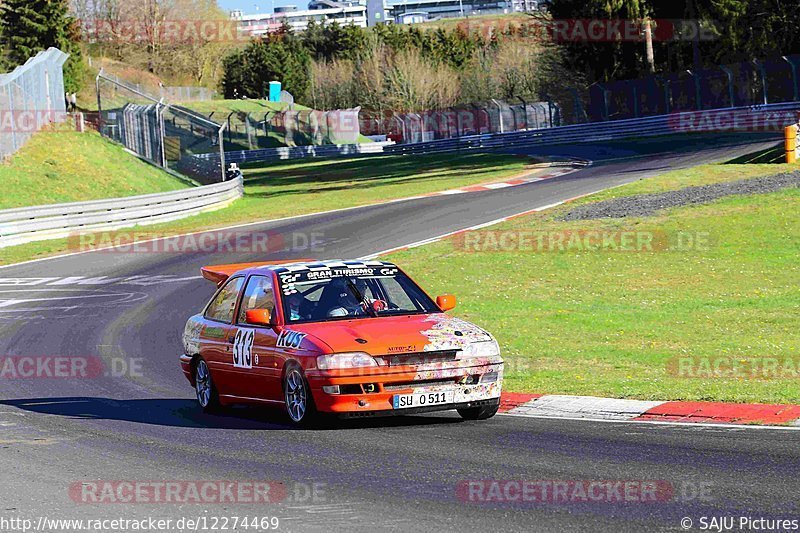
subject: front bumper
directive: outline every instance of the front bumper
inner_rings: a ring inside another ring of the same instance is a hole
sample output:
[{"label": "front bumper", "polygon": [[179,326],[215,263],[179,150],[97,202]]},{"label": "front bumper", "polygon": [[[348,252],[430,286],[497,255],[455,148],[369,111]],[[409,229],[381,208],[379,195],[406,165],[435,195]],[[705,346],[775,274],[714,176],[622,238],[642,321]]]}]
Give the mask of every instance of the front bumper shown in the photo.
[{"label": "front bumper", "polygon": [[[489,403],[498,403],[501,394],[503,366],[502,362],[475,366],[456,366],[435,371],[388,371],[384,368],[348,372],[340,370],[333,375],[309,370],[306,374],[317,411],[353,416],[399,415],[473,407]],[[422,407],[393,409],[393,399],[394,395],[452,392],[453,402]],[[343,391],[361,387],[360,392],[333,394],[325,392],[323,387],[339,385]],[[374,386],[374,392],[366,392],[365,385]],[[485,381],[490,375],[495,381]]]},{"label": "front bumper", "polygon": [[422,407],[403,409],[393,409],[377,411],[378,410],[340,413],[336,416],[343,419],[360,418],[410,415],[465,408],[471,408],[487,406],[497,406],[501,402],[499,397],[468,402]]}]

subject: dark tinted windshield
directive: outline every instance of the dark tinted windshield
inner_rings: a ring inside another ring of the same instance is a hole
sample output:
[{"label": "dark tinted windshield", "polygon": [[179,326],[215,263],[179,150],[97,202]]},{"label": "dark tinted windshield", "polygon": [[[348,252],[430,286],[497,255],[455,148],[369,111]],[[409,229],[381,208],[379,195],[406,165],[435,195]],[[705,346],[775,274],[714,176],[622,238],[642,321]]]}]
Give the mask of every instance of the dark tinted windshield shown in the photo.
[{"label": "dark tinted windshield", "polygon": [[287,322],[321,321],[365,317],[372,317],[439,312],[438,307],[414,282],[395,268],[351,268],[279,273],[284,312]]}]

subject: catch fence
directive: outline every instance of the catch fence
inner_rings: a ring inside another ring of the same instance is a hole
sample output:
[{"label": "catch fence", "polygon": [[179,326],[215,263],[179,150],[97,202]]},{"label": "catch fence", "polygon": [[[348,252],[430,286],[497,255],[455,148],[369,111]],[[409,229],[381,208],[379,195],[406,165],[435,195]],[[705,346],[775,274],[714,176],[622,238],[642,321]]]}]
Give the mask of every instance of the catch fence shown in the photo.
[{"label": "catch fence", "polygon": [[66,117],[66,103],[62,68],[69,55],[52,47],[31,58],[24,64],[17,67],[12,72],[0,75],[0,159],[8,157],[14,153],[35,133],[46,125],[63,121]]},{"label": "catch fence", "polygon": [[[225,180],[224,148],[223,135],[226,125],[217,123],[184,107],[167,104],[163,98],[156,98],[119,79],[101,72],[96,79],[96,86],[98,110],[96,127],[101,134],[124,145],[130,150],[158,166],[179,172],[202,183],[213,183]],[[203,154],[216,154],[214,158],[196,157]]]}]

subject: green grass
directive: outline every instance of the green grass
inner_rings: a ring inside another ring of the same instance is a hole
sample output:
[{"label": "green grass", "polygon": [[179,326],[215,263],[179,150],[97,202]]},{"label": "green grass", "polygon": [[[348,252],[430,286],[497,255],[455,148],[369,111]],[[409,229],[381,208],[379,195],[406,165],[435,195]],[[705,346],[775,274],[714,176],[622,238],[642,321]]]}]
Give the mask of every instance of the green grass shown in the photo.
[{"label": "green grass", "polygon": [[[202,230],[244,223],[376,203],[388,200],[504,179],[533,171],[529,166],[530,160],[525,157],[502,154],[477,154],[444,156],[438,154],[422,156],[377,156],[355,159],[307,160],[256,166],[251,165],[243,170],[246,178],[245,197],[226,208],[173,222],[145,227],[144,231],[170,234]],[[0,264],[6,264],[66,251],[68,244],[65,239],[28,244],[0,249]]]},{"label": "green grass", "polygon": [[666,174],[609,191],[545,212],[509,221],[489,229],[543,231],[636,229],[662,231],[673,238],[679,232],[708,232],[709,245],[700,249],[638,252],[589,251],[465,252],[455,239],[389,255],[434,294],[453,292],[460,298],[455,314],[486,327],[498,337],[508,364],[507,390],[665,400],[703,400],[794,403],[800,401],[800,374],[787,373],[771,378],[685,378],[670,369],[678,357],[696,357],[711,361],[729,357],[731,361],[771,358],[800,362],[800,305],[797,294],[800,271],[800,189],[761,195],[728,197],[709,204],[677,208],[644,219],[561,222],[555,217],[580,204],[597,200],[776,173],[791,168],[785,165],[709,165]]},{"label": "green grass", "polygon": [[[268,112],[276,112],[288,110],[288,104],[263,100],[250,99],[244,100],[236,100],[216,99],[214,100],[192,101],[179,103],[183,106],[203,114],[207,116],[213,112],[215,118],[219,119],[219,116],[226,116],[232,112],[254,113],[262,115]],[[295,110],[308,110],[309,108],[296,104]]]},{"label": "green grass", "polygon": [[414,26],[423,29],[438,29],[453,30],[459,27],[468,27],[478,31],[482,30],[485,32],[487,28],[513,24],[518,26],[532,21],[531,16],[523,13],[510,13],[512,14],[489,15],[481,15],[464,17],[448,18],[433,21],[414,24]]},{"label": "green grass", "polygon": [[140,160],[126,152],[120,146],[105,139],[93,132],[82,133],[59,130],[36,133],[9,161],[0,165],[0,187],[4,191],[0,198],[0,209],[77,201],[111,198],[169,191],[188,187],[185,183],[167,173]]}]

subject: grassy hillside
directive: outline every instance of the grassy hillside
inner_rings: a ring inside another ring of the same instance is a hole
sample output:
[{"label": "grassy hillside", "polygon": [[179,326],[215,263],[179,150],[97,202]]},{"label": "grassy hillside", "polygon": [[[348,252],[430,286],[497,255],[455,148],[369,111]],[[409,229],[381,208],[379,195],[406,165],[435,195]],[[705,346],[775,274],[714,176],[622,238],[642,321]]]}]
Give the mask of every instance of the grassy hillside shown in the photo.
[{"label": "grassy hillside", "polygon": [[[796,295],[800,275],[800,188],[745,196],[729,196],[707,204],[678,207],[648,217],[563,221],[558,217],[582,203],[771,174],[793,168],[786,165],[710,165],[670,173],[604,192],[554,209],[488,228],[499,241],[501,235],[527,235],[535,243],[538,235],[555,237],[591,231],[611,233],[625,230],[668,237],[672,246],[679,234],[690,238],[704,236],[702,245],[622,251],[525,247],[520,250],[465,251],[465,242],[475,234],[389,255],[435,294],[452,292],[460,299],[455,314],[478,323],[496,334],[508,364],[507,390],[667,400],[707,400],[794,403],[800,401],[800,304]],[[675,366],[687,360],[697,372],[682,372]]]},{"label": "grassy hillside", "polygon": [[8,161],[0,165],[0,189],[4,190],[0,198],[0,209],[47,204],[128,196],[174,190],[187,187],[185,183],[165,172],[142,161],[126,152],[123,148],[103,138],[95,132],[80,133],[72,131],[49,131],[36,134]]}]

